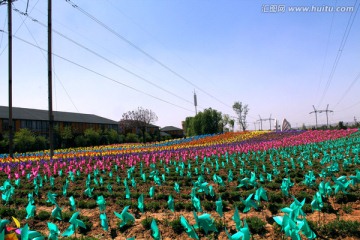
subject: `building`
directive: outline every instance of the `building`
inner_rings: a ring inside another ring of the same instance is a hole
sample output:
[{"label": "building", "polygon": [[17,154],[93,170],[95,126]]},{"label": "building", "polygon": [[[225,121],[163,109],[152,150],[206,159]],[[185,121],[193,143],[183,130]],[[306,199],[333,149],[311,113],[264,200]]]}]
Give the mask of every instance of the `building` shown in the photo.
[{"label": "building", "polygon": [[[122,121],[118,122],[119,126],[119,131],[120,133],[125,135],[128,133],[132,133],[140,135],[142,132],[141,127],[142,123],[140,123],[134,120],[120,120]],[[157,136],[159,134],[160,130],[159,126],[158,126],[151,124],[146,124],[146,132],[150,134],[151,135],[155,135]]]},{"label": "building", "polygon": [[173,126],[167,126],[165,127],[160,129],[161,132],[168,134],[173,138],[181,138],[185,136],[184,133],[185,132],[181,129]]},{"label": "building", "polygon": [[[85,130],[91,128],[97,130],[113,129],[119,132],[118,126],[118,122],[92,114],[88,114],[67,112],[53,111],[54,119],[54,126],[59,128],[60,130],[67,126],[70,126],[74,134],[79,134],[84,133]],[[40,135],[48,135],[49,123],[49,116],[47,110],[32,109],[26,108],[12,107],[13,128],[15,132],[22,128],[26,128]],[[0,135],[9,130],[8,129],[9,123],[9,108],[4,106],[0,106]]]}]

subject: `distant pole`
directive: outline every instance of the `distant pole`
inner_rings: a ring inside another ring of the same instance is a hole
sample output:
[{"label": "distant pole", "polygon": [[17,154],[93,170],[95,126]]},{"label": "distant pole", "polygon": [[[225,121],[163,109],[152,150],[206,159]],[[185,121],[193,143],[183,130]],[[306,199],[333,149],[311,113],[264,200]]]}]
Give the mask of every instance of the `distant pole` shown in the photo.
[{"label": "distant pole", "polygon": [[272,119],[271,116],[272,115],[271,113],[269,119],[266,120],[269,120],[270,128],[270,132],[272,130],[271,125],[271,121],[276,119]]},{"label": "distant pole", "polygon": [[12,1],[8,0],[8,51],[8,79],[9,100],[9,125],[8,123],[9,131],[9,154],[12,159],[13,157],[13,126],[12,105],[12,6],[11,8]]},{"label": "distant pole", "polygon": [[317,127],[317,115],[318,111],[316,109],[314,105],[313,104],[314,111],[309,113],[310,114],[315,113],[316,123],[316,129]]},{"label": "distant pole", "polygon": [[328,112],[334,112],[332,110],[328,110],[329,104],[327,104],[327,107],[325,111],[326,113],[327,123],[327,127],[329,127],[328,118]]},{"label": "distant pole", "polygon": [[52,1],[48,0],[48,91],[49,119],[49,134],[50,154],[50,159],[52,159],[54,152],[53,131],[54,119],[53,115],[52,102]]},{"label": "distant pole", "polygon": [[194,100],[195,112],[197,116],[197,98],[196,93],[194,88]]}]

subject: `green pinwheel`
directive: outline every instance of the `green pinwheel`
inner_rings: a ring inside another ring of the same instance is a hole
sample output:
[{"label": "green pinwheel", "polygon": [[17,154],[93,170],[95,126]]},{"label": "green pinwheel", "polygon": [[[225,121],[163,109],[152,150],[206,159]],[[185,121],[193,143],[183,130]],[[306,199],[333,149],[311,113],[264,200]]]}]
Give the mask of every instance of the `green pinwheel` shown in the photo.
[{"label": "green pinwheel", "polygon": [[42,240],[46,239],[39,233],[40,232],[34,231],[29,230],[28,224],[27,224],[22,228],[21,229],[21,239],[27,240],[26,239],[38,240]]},{"label": "green pinwheel", "polygon": [[108,230],[108,220],[106,214],[107,213],[100,213],[100,224],[102,228],[106,231]]},{"label": "green pinwheel", "polygon": [[150,198],[153,198],[155,194],[155,188],[156,187],[152,186],[149,191],[149,194]]},{"label": "green pinwheel", "polygon": [[64,232],[62,235],[64,237],[68,237],[75,233],[75,232],[78,227],[82,227],[82,228],[86,229],[84,222],[78,219],[77,219],[79,215],[79,212],[75,212],[72,216],[69,221],[70,225]]},{"label": "green pinwheel", "polygon": [[219,199],[215,202],[216,206],[216,212],[221,216],[219,217],[223,217],[223,206],[221,197],[219,197]]},{"label": "green pinwheel", "polygon": [[192,203],[195,208],[197,212],[201,212],[203,211],[201,206],[201,202],[200,199],[195,196],[194,195],[191,199]]},{"label": "green pinwheel", "polygon": [[76,204],[73,196],[70,196],[69,199],[70,207],[71,211],[75,211],[76,209]]},{"label": "green pinwheel", "polygon": [[202,228],[205,232],[207,235],[209,231],[217,232],[218,231],[215,225],[214,219],[212,219],[210,214],[206,213],[199,216],[198,217],[195,211],[193,213],[196,223],[196,224],[194,227],[195,229]]},{"label": "green pinwheel", "polygon": [[351,181],[346,179],[346,176],[341,176],[337,178],[338,179],[333,178],[334,184],[332,187],[334,188],[334,193],[336,194],[340,191],[341,191],[346,194],[348,193],[346,191],[347,189],[351,183]]},{"label": "green pinwheel", "polygon": [[105,211],[106,207],[106,202],[103,196],[101,195],[102,196],[98,196],[96,201],[98,205],[101,212]]},{"label": "green pinwheel", "polygon": [[47,198],[48,198],[46,202],[48,202],[55,205],[57,204],[56,199],[57,194],[49,192],[47,194]]},{"label": "green pinwheel", "polygon": [[161,235],[158,227],[154,218],[151,223],[151,225],[152,235],[155,240],[159,240],[161,239]]},{"label": "green pinwheel", "polygon": [[350,178],[350,183],[354,186],[360,183],[360,170],[356,169],[356,174],[355,176],[351,175]]},{"label": "green pinwheel", "polygon": [[326,184],[323,180],[319,185],[318,187],[319,189],[320,194],[323,196],[329,196],[331,195],[333,191],[331,185],[330,187],[330,182],[326,182]]},{"label": "green pinwheel", "polygon": [[119,218],[120,220],[121,218],[120,228],[127,224],[129,222],[134,222],[135,220],[134,216],[128,212],[129,206],[126,206],[121,213],[121,214],[118,213],[114,211],[115,216]]},{"label": "green pinwheel", "polygon": [[316,192],[311,203],[312,209],[313,211],[317,210],[315,211],[321,211],[322,207],[323,207],[323,203],[321,195],[319,191],[317,192]]},{"label": "green pinwheel", "polygon": [[52,211],[51,215],[54,219],[55,218],[59,220],[62,220],[62,208],[59,207],[57,203],[55,207]]},{"label": "green pinwheel", "polygon": [[92,193],[94,189],[95,188],[91,188],[90,187],[86,188],[86,190],[84,191],[84,195],[85,195],[90,198],[92,198]]},{"label": "green pinwheel", "polygon": [[174,206],[174,200],[172,196],[170,195],[169,195],[167,203],[168,203],[168,207],[173,213],[175,211]]},{"label": "green pinwheel", "polygon": [[26,218],[27,219],[34,217],[35,212],[36,208],[36,206],[31,204],[32,203],[28,203],[27,207],[26,208],[27,215]]},{"label": "green pinwheel", "polygon": [[181,225],[185,228],[185,231],[189,237],[195,239],[199,239],[199,238],[194,229],[188,222],[185,217],[181,216],[180,217],[180,221]]},{"label": "green pinwheel", "polygon": [[176,181],[174,185],[174,189],[179,195],[180,191],[180,187],[178,183]]},{"label": "green pinwheel", "polygon": [[268,201],[267,194],[266,190],[262,187],[261,187],[257,189],[255,193],[254,199],[259,202],[260,202],[261,199],[265,200],[263,201]]},{"label": "green pinwheel", "polygon": [[138,199],[138,207],[141,212],[144,213],[144,198],[143,194],[141,194]]},{"label": "green pinwheel", "polygon": [[245,213],[249,211],[250,211],[250,210],[252,207],[256,209],[258,208],[257,204],[251,199],[253,195],[254,194],[250,194],[247,198],[246,200],[242,199],[241,200],[245,206],[244,211],[243,209],[243,213]]},{"label": "green pinwheel", "polygon": [[238,211],[238,209],[239,208],[235,207],[234,216],[233,214],[232,219],[235,223],[236,227],[236,229],[239,231],[241,227],[241,222],[240,215]]},{"label": "green pinwheel", "polygon": [[47,223],[49,231],[48,239],[51,240],[57,240],[60,233],[58,226],[56,224],[49,222]]}]

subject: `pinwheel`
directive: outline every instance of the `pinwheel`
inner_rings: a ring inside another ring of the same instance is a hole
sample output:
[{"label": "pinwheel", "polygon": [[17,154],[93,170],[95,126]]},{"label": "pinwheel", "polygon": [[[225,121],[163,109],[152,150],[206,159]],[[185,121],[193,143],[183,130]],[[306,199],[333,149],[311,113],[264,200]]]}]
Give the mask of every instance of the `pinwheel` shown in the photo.
[{"label": "pinwheel", "polygon": [[313,172],[314,171],[308,171],[308,174],[305,175],[305,180],[303,181],[306,186],[311,187],[315,184],[316,178]]},{"label": "pinwheel", "polygon": [[217,232],[218,231],[215,225],[214,220],[215,219],[212,219],[210,214],[206,213],[199,216],[198,217],[195,211],[193,213],[196,223],[196,224],[194,227],[195,229],[202,228],[205,232],[207,235],[209,231]]},{"label": "pinwheel", "polygon": [[209,188],[209,195],[212,197],[216,196],[215,195],[215,193],[212,185],[210,185]]},{"label": "pinwheel", "polygon": [[34,231],[29,230],[28,224],[27,224],[22,228],[21,229],[21,239],[27,239],[38,240],[42,240],[46,239],[39,233],[40,232]]},{"label": "pinwheel", "polygon": [[244,220],[244,227],[240,229],[239,230],[238,232],[232,235],[231,236],[225,227],[225,232],[228,237],[229,240],[250,240],[250,232],[247,224],[245,218]]},{"label": "pinwheel", "polygon": [[56,200],[56,196],[58,196],[54,193],[48,192],[47,195],[47,201],[45,201],[55,205],[57,204]]},{"label": "pinwheel", "polygon": [[312,209],[313,211],[317,210],[315,211],[321,211],[322,207],[323,207],[323,203],[321,195],[319,191],[317,192],[316,192],[311,203]]},{"label": "pinwheel", "polygon": [[197,212],[201,212],[203,211],[201,206],[201,202],[200,199],[195,196],[194,195],[191,199],[193,205]]},{"label": "pinwheel", "polygon": [[149,191],[149,194],[150,198],[154,198],[155,192],[155,188],[156,187],[152,186]]},{"label": "pinwheel", "polygon": [[106,214],[107,213],[100,213],[100,224],[102,228],[106,231],[108,230],[108,220]]},{"label": "pinwheel", "polygon": [[69,199],[70,207],[71,211],[75,211],[76,209],[76,204],[73,196],[70,196]]},{"label": "pinwheel", "polygon": [[80,227],[86,229],[84,222],[78,219],[77,219],[79,215],[79,212],[75,212],[72,216],[69,221],[70,225],[64,232],[62,235],[64,237],[68,237],[75,233],[77,228]]},{"label": "pinwheel", "polygon": [[161,239],[161,235],[158,227],[154,218],[151,223],[151,225],[152,235],[155,240],[159,240]]},{"label": "pinwheel", "polygon": [[336,194],[340,191],[341,191],[346,194],[348,193],[346,191],[351,182],[350,180],[348,181],[347,182],[346,176],[341,176],[337,178],[338,179],[333,178],[334,183],[336,183],[332,186],[334,189],[334,193]]},{"label": "pinwheel", "polygon": [[360,183],[360,170],[358,169],[356,169],[356,174],[355,176],[351,175],[350,178],[350,183],[354,186]]},{"label": "pinwheel", "polygon": [[87,197],[92,198],[92,193],[94,189],[95,188],[92,188],[88,187],[84,192],[84,193]]},{"label": "pinwheel", "polygon": [[238,209],[239,208],[235,207],[234,216],[233,214],[232,219],[235,223],[236,227],[236,229],[239,231],[241,227],[241,222],[240,215],[238,211]]},{"label": "pinwheel", "polygon": [[172,196],[170,195],[169,195],[167,203],[168,203],[168,207],[170,211],[171,210],[173,213],[175,211],[174,206],[174,200]]},{"label": "pinwheel", "polygon": [[326,184],[323,180],[319,185],[318,187],[319,189],[319,193],[323,196],[329,196],[331,195],[333,191],[330,185],[330,182],[326,182]]},{"label": "pinwheel", "polygon": [[174,185],[174,189],[179,195],[180,191],[180,187],[178,183],[176,181]]},{"label": "pinwheel", "polygon": [[218,201],[214,202],[216,203],[216,212],[221,216],[219,217],[223,217],[223,206],[221,197],[219,197]]},{"label": "pinwheel", "polygon": [[144,198],[143,194],[141,194],[138,199],[138,207],[141,212],[144,213]]},{"label": "pinwheel", "polygon": [[180,217],[180,221],[181,225],[185,228],[185,231],[189,237],[195,239],[199,239],[199,238],[194,229],[188,222],[185,217],[181,216]]},{"label": "pinwheel", "polygon": [[32,203],[28,203],[27,207],[26,208],[27,215],[26,218],[27,219],[34,217],[35,212],[36,208],[36,206],[31,204]]},{"label": "pinwheel", "polygon": [[119,218],[120,220],[121,218],[120,228],[124,226],[129,222],[134,222],[135,220],[134,216],[132,214],[128,213],[129,206],[126,206],[121,213],[121,214],[118,213],[114,211],[115,216]]},{"label": "pinwheel", "polygon": [[51,240],[57,240],[60,233],[60,232],[57,225],[53,223],[49,222],[47,224],[49,231],[48,239]]},{"label": "pinwheel", "polygon": [[62,208],[61,208],[56,204],[54,209],[52,211],[51,215],[54,219],[55,218],[59,220],[62,220]]},{"label": "pinwheel", "polygon": [[109,182],[107,185],[107,189],[110,194],[114,193],[113,192],[113,189],[111,184]]},{"label": "pinwheel", "polygon": [[96,201],[98,205],[101,212],[105,211],[106,207],[106,202],[103,196],[101,195],[102,196],[98,196]]},{"label": "pinwheel", "polygon": [[251,207],[255,208],[256,209],[258,208],[257,204],[251,199],[253,195],[254,194],[250,194],[247,198],[246,200],[242,199],[241,200],[245,206],[244,211],[243,209],[243,213],[245,213],[249,211],[250,211]]},{"label": "pinwheel", "polygon": [[239,188],[243,187],[248,188],[249,185],[250,187],[250,179],[246,177],[242,179],[241,178],[240,183],[237,187]]},{"label": "pinwheel", "polygon": [[266,190],[262,187],[261,187],[257,189],[255,193],[254,199],[259,202],[260,202],[261,199],[265,200],[263,201],[268,201],[267,194]]}]

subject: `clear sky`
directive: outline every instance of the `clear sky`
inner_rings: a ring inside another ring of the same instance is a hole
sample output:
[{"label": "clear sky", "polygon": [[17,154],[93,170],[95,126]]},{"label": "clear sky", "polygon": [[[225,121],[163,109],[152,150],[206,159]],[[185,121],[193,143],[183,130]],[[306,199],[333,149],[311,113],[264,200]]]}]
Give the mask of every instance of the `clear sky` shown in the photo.
[{"label": "clear sky", "polygon": [[[250,129],[254,129],[254,124],[260,117],[265,118],[287,119],[294,127],[316,123],[312,105],[323,111],[329,103],[329,123],[336,123],[340,121],[353,122],[355,117],[360,121],[360,15],[357,11],[360,0],[298,0],[277,1],[273,0],[72,0],[55,0],[53,4],[53,82],[54,110],[94,114],[118,121],[124,112],[135,109],[139,106],[153,110],[159,119],[155,124],[161,127],[169,125],[181,127],[181,122],[188,116],[194,115],[193,94],[195,89],[199,111],[210,107],[234,117],[232,106],[235,101],[240,101],[249,105],[250,110],[248,120]],[[13,4],[13,106],[40,109],[48,109],[47,80],[47,0],[29,0],[27,9],[27,0],[17,0]],[[8,63],[7,6],[0,4],[0,31],[0,54],[0,105],[8,105]],[[318,114],[318,124],[326,124],[326,114]],[[269,128],[269,122],[263,122],[263,129]],[[21,14],[27,10],[28,18]]]}]

